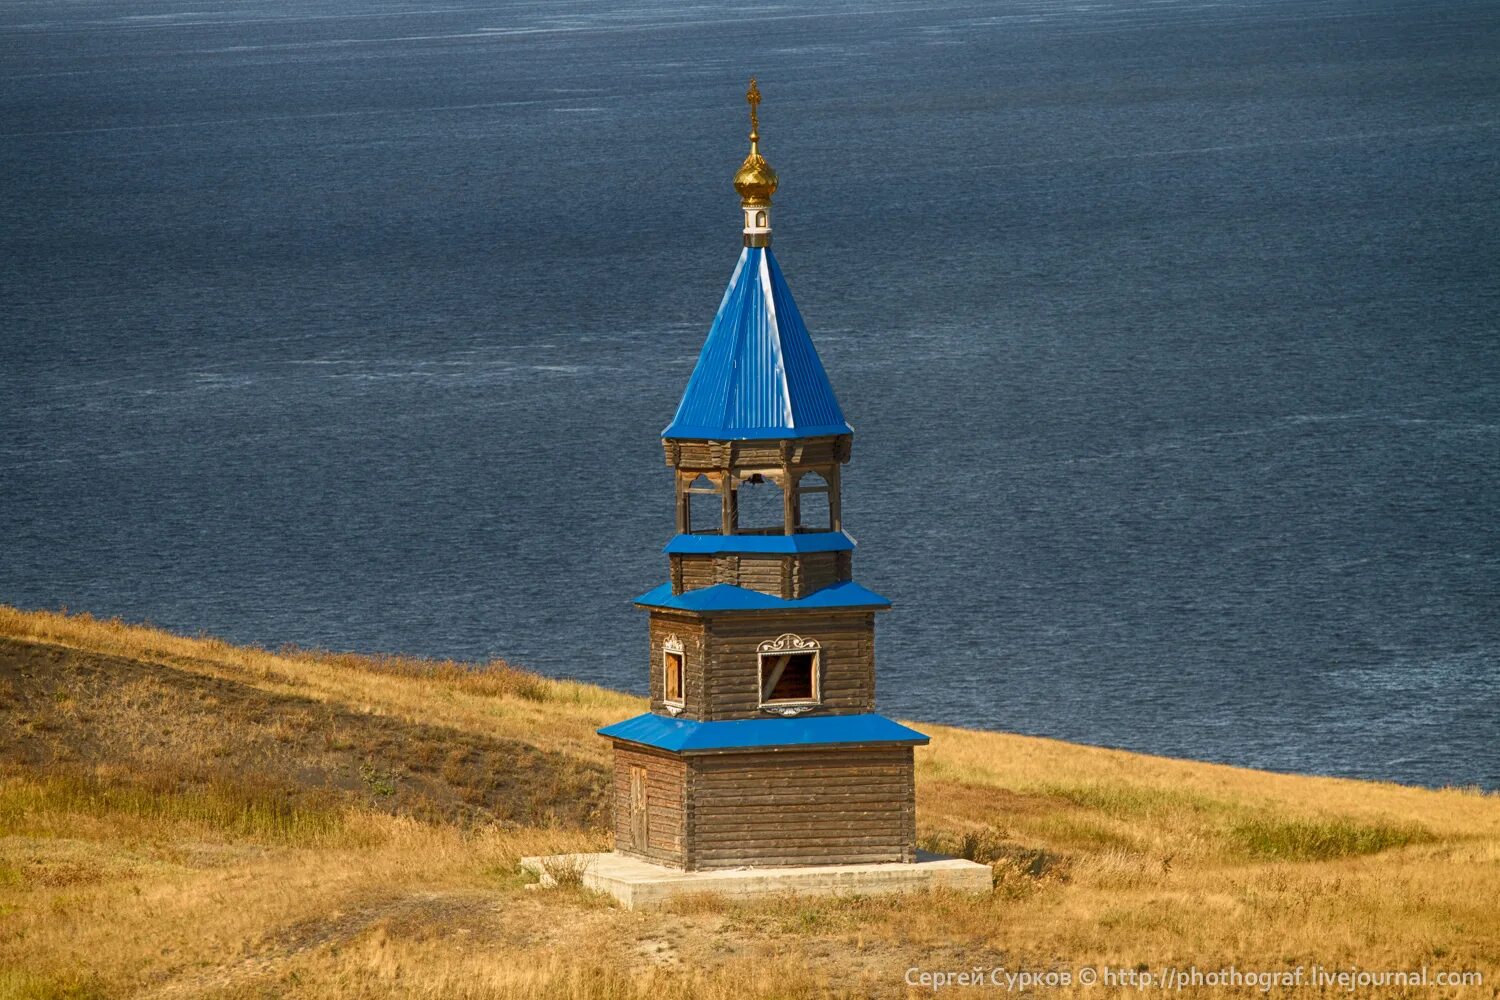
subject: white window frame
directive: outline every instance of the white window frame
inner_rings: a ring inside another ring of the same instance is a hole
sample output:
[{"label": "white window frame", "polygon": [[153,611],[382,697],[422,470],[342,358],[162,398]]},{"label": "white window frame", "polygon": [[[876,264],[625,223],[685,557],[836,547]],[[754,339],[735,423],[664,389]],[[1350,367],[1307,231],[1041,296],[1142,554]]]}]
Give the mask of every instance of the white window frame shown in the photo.
[{"label": "white window frame", "polygon": [[[807,709],[821,704],[821,645],[817,640],[786,632],[776,639],[763,641],[758,647],[757,695],[760,707],[773,711],[784,709]],[[767,700],[767,664],[794,654],[812,654],[811,681],[811,699],[785,699]]]},{"label": "white window frame", "polygon": [[[663,643],[662,656],[662,700],[664,704],[679,707],[685,706],[686,668],[684,645],[676,635],[669,635]],[[677,656],[679,667],[679,696],[676,700],[667,696],[668,689],[667,678],[671,656]]]}]

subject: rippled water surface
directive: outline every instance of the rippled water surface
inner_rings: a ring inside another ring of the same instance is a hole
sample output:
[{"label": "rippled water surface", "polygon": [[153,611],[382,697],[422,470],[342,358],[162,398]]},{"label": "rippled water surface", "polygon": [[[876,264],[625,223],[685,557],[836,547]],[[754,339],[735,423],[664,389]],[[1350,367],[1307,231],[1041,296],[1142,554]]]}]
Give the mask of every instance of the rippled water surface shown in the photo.
[{"label": "rippled water surface", "polygon": [[370,0],[22,2],[0,10],[0,602],[92,610],[246,641],[509,659],[544,671],[644,691],[644,620],[628,601],[663,579],[672,500],[659,443],[738,252],[737,209],[728,179],[744,151],[744,77],[760,73],[766,153],[781,172],[776,250],[858,435],[845,496],[859,579],[897,602],[879,626],[880,707],[895,714],[1278,769],[1500,787],[1500,213],[1497,209],[1500,13],[1491,2],[1105,0],[784,5],[424,4]]}]

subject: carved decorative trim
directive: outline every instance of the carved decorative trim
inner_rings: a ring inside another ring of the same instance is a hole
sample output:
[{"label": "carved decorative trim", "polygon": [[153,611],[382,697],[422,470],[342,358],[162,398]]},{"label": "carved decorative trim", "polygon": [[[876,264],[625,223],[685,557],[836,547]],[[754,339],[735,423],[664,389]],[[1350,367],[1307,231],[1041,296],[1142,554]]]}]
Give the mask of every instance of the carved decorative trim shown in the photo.
[{"label": "carved decorative trim", "polygon": [[681,714],[684,709],[682,705],[670,703],[665,703],[663,707],[665,712],[670,716],[675,717]]},{"label": "carved decorative trim", "polygon": [[800,705],[762,705],[760,711],[784,717],[793,717],[811,711],[818,706],[810,704]]},{"label": "carved decorative trim", "polygon": [[665,652],[684,653],[684,646],[682,640],[675,634],[669,634],[663,642],[663,649]]},{"label": "carved decorative trim", "polygon": [[767,640],[760,643],[757,650],[762,653],[767,653],[795,651],[814,651],[820,649],[820,644],[816,639],[806,638],[790,633],[786,633],[773,640]]}]

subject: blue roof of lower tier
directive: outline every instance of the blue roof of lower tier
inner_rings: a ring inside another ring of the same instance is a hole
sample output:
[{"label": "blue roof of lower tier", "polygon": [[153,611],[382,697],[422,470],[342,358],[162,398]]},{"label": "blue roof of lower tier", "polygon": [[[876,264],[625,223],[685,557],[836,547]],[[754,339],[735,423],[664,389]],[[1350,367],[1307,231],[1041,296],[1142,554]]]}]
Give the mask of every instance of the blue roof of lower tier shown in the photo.
[{"label": "blue roof of lower tier", "polygon": [[856,608],[885,609],[891,606],[891,601],[851,581],[843,581],[820,589],[803,598],[788,599],[729,584],[718,584],[673,595],[671,583],[664,584],[638,597],[634,603],[646,606],[699,612],[820,609],[833,608]]},{"label": "blue roof of lower tier", "polygon": [[844,531],[792,534],[765,535],[681,534],[676,536],[663,548],[666,554],[694,555],[728,553],[763,554],[791,554],[821,552],[852,551],[855,547],[855,541]]},{"label": "blue roof of lower tier", "polygon": [[746,247],[741,254],[673,421],[661,434],[667,438],[723,440],[781,439],[850,434],[853,429],[848,425],[771,249]]},{"label": "blue roof of lower tier", "polygon": [[598,730],[600,735],[679,753],[851,744],[927,744],[927,736],[875,713],[701,722],[647,713]]}]

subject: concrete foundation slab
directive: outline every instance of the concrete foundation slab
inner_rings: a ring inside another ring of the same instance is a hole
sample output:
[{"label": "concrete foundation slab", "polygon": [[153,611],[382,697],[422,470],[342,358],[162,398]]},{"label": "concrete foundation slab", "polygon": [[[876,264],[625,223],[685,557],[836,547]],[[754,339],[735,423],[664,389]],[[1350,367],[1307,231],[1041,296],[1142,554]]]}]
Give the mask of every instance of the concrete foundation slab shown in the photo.
[{"label": "concrete foundation slab", "polygon": [[989,866],[970,861],[919,852],[915,863],[893,863],[738,869],[706,871],[680,871],[614,853],[582,854],[521,858],[520,868],[539,874],[542,886],[556,885],[555,872],[578,872],[584,887],[614,896],[627,910],[657,909],[673,896],[711,892],[733,899],[780,893],[816,895],[867,895],[935,888],[981,893],[991,891],[992,878]]}]

